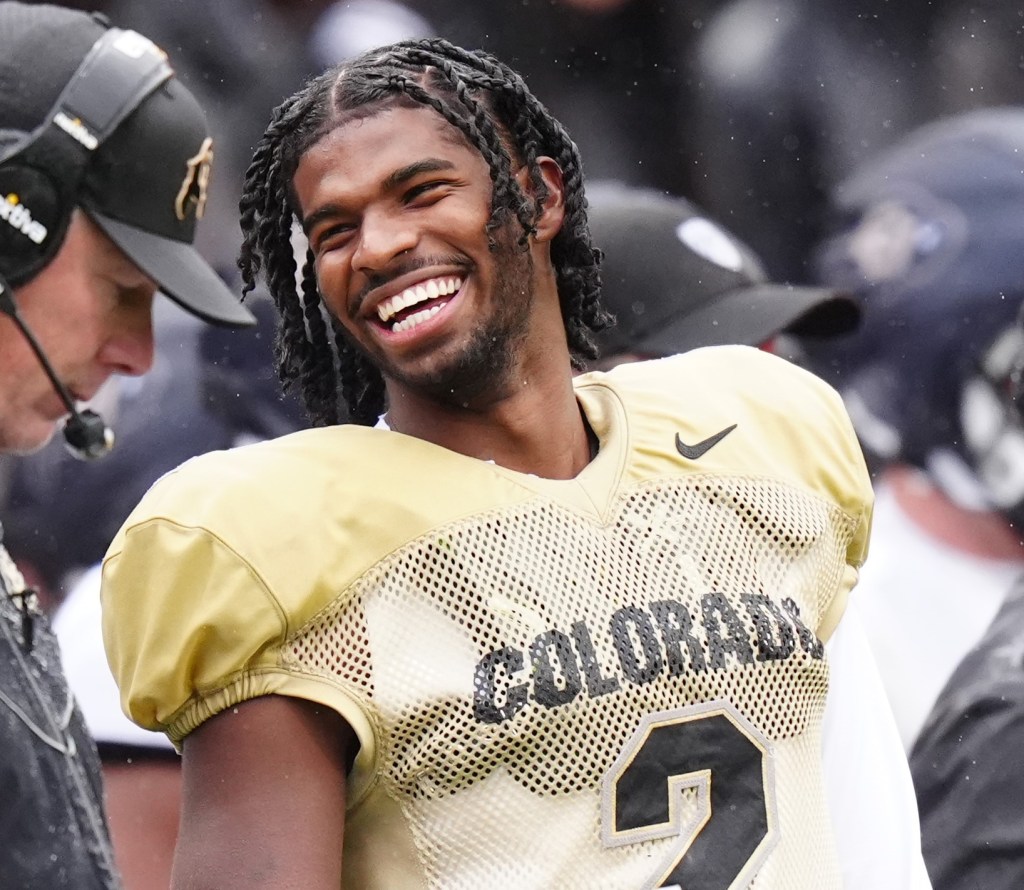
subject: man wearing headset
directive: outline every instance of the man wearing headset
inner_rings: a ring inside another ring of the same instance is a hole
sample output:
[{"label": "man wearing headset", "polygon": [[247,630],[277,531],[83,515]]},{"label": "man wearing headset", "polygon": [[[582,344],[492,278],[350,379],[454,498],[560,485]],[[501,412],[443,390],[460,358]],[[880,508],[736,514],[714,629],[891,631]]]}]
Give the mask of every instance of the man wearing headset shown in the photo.
[{"label": "man wearing headset", "polygon": [[[203,111],[175,77],[164,53],[138,33],[111,28],[104,19],[57,6],[0,1],[0,453],[24,454],[45,445],[62,419],[68,446],[85,459],[103,455],[112,443],[113,435],[96,413],[80,409],[113,374],[140,375],[150,367],[153,352],[152,307],[157,290],[205,321],[228,326],[247,326],[253,319],[192,246],[196,222],[203,212],[213,153]],[[97,755],[62,675],[58,649],[35,596],[0,543],[0,841],[0,880],[5,888],[106,888],[120,886],[106,828]]]}]

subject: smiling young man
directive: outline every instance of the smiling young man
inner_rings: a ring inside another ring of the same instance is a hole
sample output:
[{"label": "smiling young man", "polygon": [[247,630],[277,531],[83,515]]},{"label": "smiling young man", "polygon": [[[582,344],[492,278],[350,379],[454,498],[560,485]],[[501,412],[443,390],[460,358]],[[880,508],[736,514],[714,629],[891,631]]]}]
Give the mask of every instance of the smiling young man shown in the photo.
[{"label": "smiling young man", "polygon": [[[212,157],[205,117],[193,98],[176,79],[163,51],[135,32],[111,28],[104,18],[52,5],[4,2],[0,4],[0,453],[21,455],[42,448],[64,419],[64,437],[78,456],[97,458],[110,449],[110,433],[97,415],[75,404],[92,398],[112,375],[142,375],[151,365],[153,352],[152,307],[158,288],[199,317],[227,325],[247,324],[251,317],[192,246]],[[98,756],[61,670],[61,655],[40,604],[5,548],[0,544],[0,879],[2,887],[89,890],[122,886],[107,829]]]},{"label": "smiling young man", "polygon": [[[567,348],[548,245],[563,221],[561,173],[552,158],[535,162],[547,197],[528,251],[519,246],[520,229],[506,223],[487,236],[491,211],[491,184],[487,164],[478,150],[453,138],[450,124],[429,109],[398,106],[333,130],[304,154],[293,179],[325,306],[388,382],[388,424],[393,429],[517,469],[553,478],[572,478],[590,461],[587,435],[566,374]],[[536,410],[547,404],[552,431],[562,429],[566,436],[555,442],[533,420]],[[416,139],[395,139],[395,133],[417,133]]]},{"label": "smiling young man", "polygon": [[[821,730],[830,669],[822,641],[834,635],[866,551],[872,494],[859,448],[838,396],[816,378],[755,348],[724,347],[573,378],[573,369],[595,355],[592,336],[609,322],[599,302],[599,253],[591,244],[577,148],[514,72],[489,56],[430,39],[381,48],[321,76],[277,109],[250,167],[242,203],[243,273],[251,287],[263,272],[282,318],[277,364],[283,380],[298,385],[317,429],[188,463],[156,483],[111,544],[104,566],[104,633],[125,708],[139,724],[164,731],[183,749],[185,792],[174,884],[177,888],[623,887],[690,886],[725,888],[927,887],[915,844],[871,871],[873,807],[910,787],[898,742],[895,770],[841,761],[852,780],[826,790]],[[309,238],[300,277],[292,250],[296,220]],[[842,706],[856,709],[882,695],[869,685]],[[843,843],[865,861],[848,870]],[[357,423],[338,424],[342,404]]]}]

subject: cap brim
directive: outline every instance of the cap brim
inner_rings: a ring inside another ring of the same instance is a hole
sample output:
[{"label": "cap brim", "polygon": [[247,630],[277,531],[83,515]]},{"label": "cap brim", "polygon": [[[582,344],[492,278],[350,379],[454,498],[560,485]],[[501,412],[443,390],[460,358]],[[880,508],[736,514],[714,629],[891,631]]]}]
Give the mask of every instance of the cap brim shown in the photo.
[{"label": "cap brim", "polygon": [[639,338],[631,347],[631,351],[649,355],[672,355],[703,346],[734,344],[760,346],[784,331],[804,336],[827,337],[849,333],[860,324],[860,311],[856,302],[847,294],[831,289],[789,286],[766,283],[735,290],[718,296],[692,312],[660,324],[656,330]]},{"label": "cap brim", "polygon": [[160,290],[187,311],[207,322],[230,327],[250,326],[255,324],[255,318],[191,244],[155,235],[93,211],[88,211],[90,217],[138,267],[157,283]]}]

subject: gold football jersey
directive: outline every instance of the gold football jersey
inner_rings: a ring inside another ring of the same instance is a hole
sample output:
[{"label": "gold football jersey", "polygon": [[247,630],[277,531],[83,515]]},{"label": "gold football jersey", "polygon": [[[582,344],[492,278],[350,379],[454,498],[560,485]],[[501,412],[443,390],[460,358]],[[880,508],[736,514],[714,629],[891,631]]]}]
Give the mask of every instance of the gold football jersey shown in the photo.
[{"label": "gold football jersey", "polygon": [[242,701],[266,694],[294,695],[333,707],[352,725],[362,743],[351,777],[343,864],[349,888],[686,888],[822,890],[841,886],[822,786],[821,724],[829,675],[822,642],[835,627],[866,551],[872,493],[858,444],[837,394],[816,378],[773,356],[746,347],[718,347],[577,378],[577,397],[601,444],[597,456],[574,480],[552,481],[512,471],[384,429],[329,427],[191,460],[158,482],[120,530],[105,559],[104,638],[126,711],[139,723],[179,741],[204,720]]}]

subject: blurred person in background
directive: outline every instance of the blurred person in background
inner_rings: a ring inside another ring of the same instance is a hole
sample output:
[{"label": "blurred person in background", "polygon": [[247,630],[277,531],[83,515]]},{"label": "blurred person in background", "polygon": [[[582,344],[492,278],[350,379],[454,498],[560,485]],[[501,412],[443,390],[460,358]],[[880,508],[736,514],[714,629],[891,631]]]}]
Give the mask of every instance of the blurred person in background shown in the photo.
[{"label": "blurred person in background", "polygon": [[840,389],[877,474],[872,560],[862,576],[861,591],[870,637],[910,759],[920,810],[923,852],[935,887],[944,890],[1011,890],[1024,882],[1019,751],[1022,745],[1024,620],[1020,579],[1024,573],[1024,431],[1021,414],[1021,378],[1024,356],[1020,314],[1024,293],[1024,109],[1008,107],[975,111],[942,119],[919,129],[857,171],[834,194],[838,226],[817,254],[822,280],[857,292],[864,322],[857,334],[827,342],[803,341],[808,363]]},{"label": "blurred person in background", "polygon": [[821,281],[853,293],[861,303],[862,323],[855,333],[825,341],[800,339],[807,364],[842,393],[875,474],[876,504],[872,559],[859,588],[869,634],[907,752],[911,751],[944,683],[970,648],[980,639],[1024,565],[1021,526],[1024,515],[1024,450],[1007,419],[1002,398],[1017,336],[1017,314],[1024,295],[1024,164],[1024,111],[1006,107],[953,116],[924,126],[866,163],[836,188],[833,198],[834,228],[815,253]]},{"label": "blurred person in background", "polygon": [[718,6],[701,31],[693,58],[699,85],[687,110],[697,155],[693,195],[757,250],[771,274],[781,280],[808,282],[814,279],[807,257],[826,231],[829,196],[833,188],[859,166],[919,126],[942,115],[983,105],[1011,104],[1024,98],[1019,7],[996,0],[901,0],[731,0]]},{"label": "blurred person in background", "polygon": [[[898,619],[877,633],[896,706],[902,706],[912,774],[921,812],[923,848],[934,886],[940,890],[1014,890],[1024,885],[1024,781],[1020,753],[1024,748],[1024,334],[1021,323],[1024,282],[1024,108],[969,112],[934,124],[903,144],[903,154],[889,156],[872,168],[874,194],[889,200],[862,229],[860,268],[869,268],[872,280],[864,297],[865,328],[874,334],[874,347],[842,354],[836,370],[849,376],[883,458],[900,463],[884,471],[871,566],[864,574],[864,592]],[[855,186],[849,198],[865,195]]]}]

